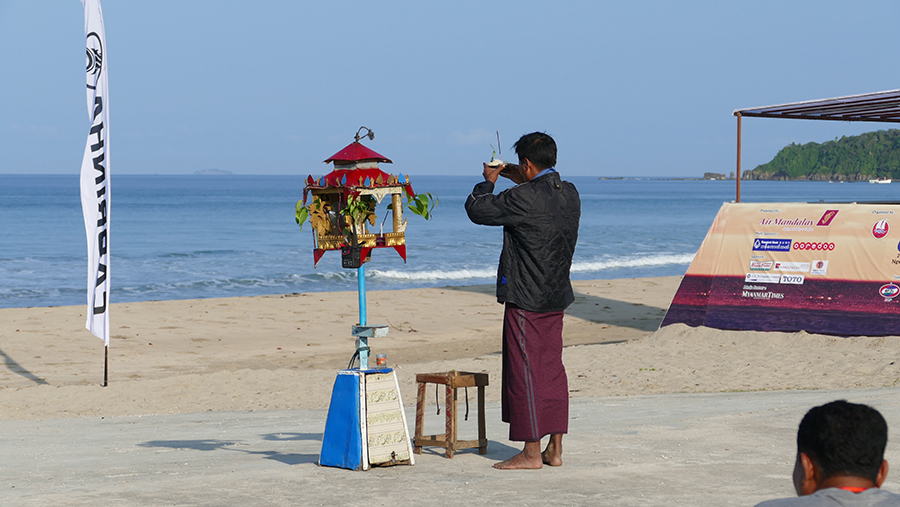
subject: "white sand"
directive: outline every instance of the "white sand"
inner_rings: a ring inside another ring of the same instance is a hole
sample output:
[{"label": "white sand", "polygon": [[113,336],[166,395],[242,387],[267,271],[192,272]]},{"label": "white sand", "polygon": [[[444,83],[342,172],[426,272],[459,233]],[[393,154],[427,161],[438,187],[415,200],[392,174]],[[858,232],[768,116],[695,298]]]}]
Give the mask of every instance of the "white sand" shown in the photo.
[{"label": "white sand", "polygon": [[[109,415],[134,415],[206,411],[328,407],[335,370],[346,367],[355,347],[349,328],[358,321],[357,296],[352,291],[257,297],[113,304],[111,311],[112,335],[109,358],[109,387],[103,387],[103,343],[84,329],[83,307],[0,309],[0,353],[6,364],[0,371],[0,420]],[[574,282],[578,299],[566,313],[564,358],[572,397],[619,396],[654,393],[797,389],[825,389],[890,386],[900,383],[900,341],[895,337],[835,337],[797,333],[736,332],[674,325],[656,331],[681,277]],[[487,388],[488,400],[499,400],[501,308],[489,286],[369,292],[369,323],[390,325],[389,337],[370,341],[374,353],[387,353],[389,365],[397,369],[405,404],[415,402],[415,374],[450,370],[487,371],[494,386]]]}]

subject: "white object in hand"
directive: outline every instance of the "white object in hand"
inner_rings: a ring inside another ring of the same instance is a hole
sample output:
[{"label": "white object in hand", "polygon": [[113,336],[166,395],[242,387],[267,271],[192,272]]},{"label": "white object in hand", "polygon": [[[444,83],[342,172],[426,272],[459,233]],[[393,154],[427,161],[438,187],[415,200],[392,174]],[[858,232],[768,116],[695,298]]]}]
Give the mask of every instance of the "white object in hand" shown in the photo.
[{"label": "white object in hand", "polygon": [[487,163],[487,166],[492,167],[497,167],[506,164],[504,161],[498,159],[494,159]]}]

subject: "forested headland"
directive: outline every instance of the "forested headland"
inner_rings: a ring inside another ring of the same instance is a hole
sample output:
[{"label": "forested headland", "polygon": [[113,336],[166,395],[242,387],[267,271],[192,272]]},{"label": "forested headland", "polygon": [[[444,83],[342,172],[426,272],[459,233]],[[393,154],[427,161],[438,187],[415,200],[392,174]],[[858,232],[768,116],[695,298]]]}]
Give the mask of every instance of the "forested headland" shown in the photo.
[{"label": "forested headland", "polygon": [[900,179],[900,128],[866,133],[856,136],[846,136],[822,143],[811,142],[801,145],[793,143],[783,148],[772,161],[743,172],[742,180],[753,180],[867,181],[876,178]]}]

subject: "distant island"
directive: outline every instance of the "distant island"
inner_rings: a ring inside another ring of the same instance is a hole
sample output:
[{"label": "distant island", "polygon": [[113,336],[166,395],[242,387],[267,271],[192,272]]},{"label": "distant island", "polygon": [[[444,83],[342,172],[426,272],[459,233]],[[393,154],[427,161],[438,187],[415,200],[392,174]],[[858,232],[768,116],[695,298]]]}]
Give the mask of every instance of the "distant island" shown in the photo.
[{"label": "distant island", "polygon": [[216,168],[209,169],[205,169],[196,171],[192,174],[197,175],[230,175],[234,174],[231,171],[218,169]]},{"label": "distant island", "polygon": [[727,176],[721,173],[706,172],[702,178],[690,177],[632,177],[616,176],[612,177],[600,176],[598,180],[653,180],[676,181],[686,181],[709,180],[734,180],[735,176],[734,172],[730,172]]},{"label": "distant island", "polygon": [[744,171],[742,179],[747,180],[847,181],[851,182],[868,181],[874,179],[900,179],[900,128],[866,133],[856,136],[846,136],[820,144],[813,142],[801,145],[793,143],[782,149],[771,162],[759,166],[751,170]]}]

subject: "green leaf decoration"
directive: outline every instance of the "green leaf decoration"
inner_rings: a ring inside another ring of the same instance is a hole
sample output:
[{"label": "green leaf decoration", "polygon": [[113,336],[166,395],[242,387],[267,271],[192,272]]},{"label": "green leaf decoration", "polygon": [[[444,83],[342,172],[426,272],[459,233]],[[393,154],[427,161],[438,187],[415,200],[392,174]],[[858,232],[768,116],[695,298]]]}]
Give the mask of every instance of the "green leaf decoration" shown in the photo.
[{"label": "green leaf decoration", "polygon": [[421,193],[412,198],[408,198],[407,206],[410,211],[415,214],[421,216],[427,220],[432,219],[432,212],[434,208],[438,203],[437,198],[428,193]]},{"label": "green leaf decoration", "polygon": [[303,224],[304,224],[308,217],[308,209],[303,205],[302,201],[298,201],[296,207],[295,216],[295,220],[298,225],[302,229]]}]

